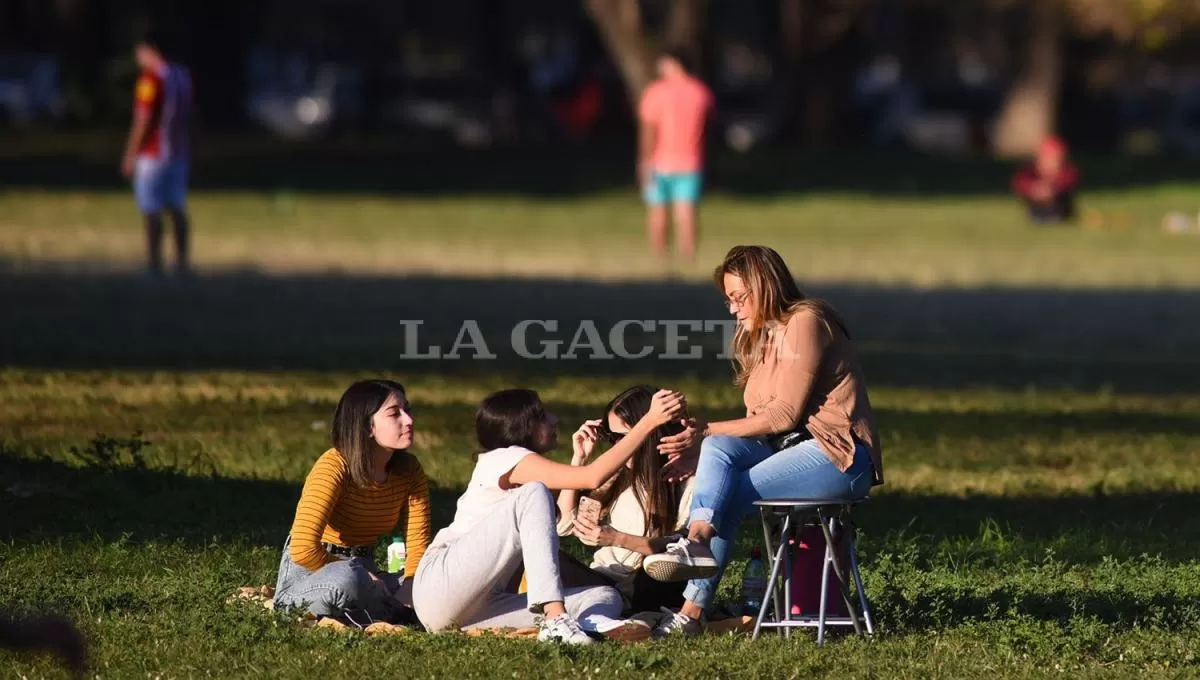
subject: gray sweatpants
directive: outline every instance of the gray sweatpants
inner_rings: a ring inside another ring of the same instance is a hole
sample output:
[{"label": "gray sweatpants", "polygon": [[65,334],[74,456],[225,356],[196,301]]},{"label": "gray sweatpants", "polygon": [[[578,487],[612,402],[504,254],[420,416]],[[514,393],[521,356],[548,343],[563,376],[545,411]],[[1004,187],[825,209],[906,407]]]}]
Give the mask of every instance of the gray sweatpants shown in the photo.
[{"label": "gray sweatpants", "polygon": [[[587,620],[619,619],[624,604],[616,588],[601,586],[562,589],[558,561],[558,537],[555,526],[555,504],[550,492],[544,484],[535,481],[517,488],[484,520],[453,542],[432,547],[423,556],[414,578],[413,605],[420,622],[430,631],[501,627],[525,628],[535,626],[535,615],[546,602],[563,601],[568,614],[588,627]],[[523,562],[529,588],[526,596],[502,591],[512,579]]]}]

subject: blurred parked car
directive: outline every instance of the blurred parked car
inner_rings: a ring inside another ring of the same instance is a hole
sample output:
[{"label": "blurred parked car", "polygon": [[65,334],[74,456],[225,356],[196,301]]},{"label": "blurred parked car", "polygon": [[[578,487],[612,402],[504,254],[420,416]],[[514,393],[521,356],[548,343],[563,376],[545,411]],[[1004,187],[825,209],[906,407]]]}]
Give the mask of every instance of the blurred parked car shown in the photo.
[{"label": "blurred parked car", "polygon": [[361,114],[363,77],[362,68],[330,61],[319,61],[300,53],[276,54],[259,49],[253,52],[248,63],[248,94],[246,104],[248,116],[278,136],[294,139],[306,139],[323,135],[334,123],[355,121]]},{"label": "blurred parked car", "polygon": [[905,75],[899,61],[889,56],[882,56],[860,70],[855,89],[857,113],[866,130],[867,139],[872,145],[882,147],[897,146],[933,154],[964,155],[988,147],[992,128],[1003,101],[1004,90],[994,82],[981,64],[965,60],[953,75],[920,79]]},{"label": "blurred parked car", "polygon": [[63,116],[65,109],[64,100],[59,88],[58,77],[58,65],[56,59],[50,55],[22,53],[0,53],[0,109],[7,119],[21,123],[27,123],[42,118],[58,119]]}]

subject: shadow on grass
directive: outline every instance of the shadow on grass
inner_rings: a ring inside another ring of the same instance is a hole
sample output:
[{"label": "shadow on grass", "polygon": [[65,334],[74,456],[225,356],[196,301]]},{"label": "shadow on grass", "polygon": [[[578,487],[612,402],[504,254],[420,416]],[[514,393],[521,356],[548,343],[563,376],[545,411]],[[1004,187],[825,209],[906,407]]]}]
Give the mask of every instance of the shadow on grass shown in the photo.
[{"label": "shadow on grass", "polygon": [[1195,559],[1194,545],[1200,540],[1200,527],[1188,519],[1200,511],[1200,494],[1169,491],[1146,493],[1103,493],[1025,497],[924,495],[906,492],[888,493],[885,488],[858,516],[867,551],[915,552],[917,565],[951,567],[957,562],[979,566],[997,566],[1019,558],[1039,562],[1049,548],[1058,559],[1071,564],[1095,564],[1106,558],[1127,559],[1156,555],[1171,561],[1186,562]]},{"label": "shadow on grass", "polygon": [[[888,589],[872,603],[884,627],[898,628],[909,631],[942,629],[969,621],[997,621],[1018,624],[1019,616],[1064,625],[1101,623],[1124,630],[1149,627],[1176,630],[1193,629],[1200,621],[1200,613],[1187,587],[1155,592],[1139,592],[1132,588],[1119,590],[1058,587],[1045,591],[1007,583],[991,587],[981,584],[978,589],[969,591],[942,584],[928,585],[918,593],[903,594],[897,589]],[[1032,630],[1027,632],[1043,636],[1046,631]]]},{"label": "shadow on grass", "polygon": [[[616,190],[635,196],[633,144],[598,144],[475,151],[450,148],[416,149],[387,139],[295,144],[260,138],[214,138],[197,148],[191,187],[202,190],[266,191],[423,197],[489,194],[538,197],[564,197]],[[743,155],[714,148],[706,176],[707,191],[766,198],[787,195],[853,193],[884,197],[1007,195],[1014,163],[990,160],[941,158],[909,153],[846,150],[819,152],[783,148],[757,150]],[[0,149],[8,144],[11,150],[0,155],[0,184],[11,188],[128,190],[117,172],[123,131],[33,140],[0,137]],[[1124,190],[1199,179],[1200,168],[1185,159],[1104,156],[1079,159],[1087,191]]]},{"label": "shadow on grass", "polygon": [[[1148,558],[1160,565],[1192,564],[1200,527],[1192,520],[1200,510],[1200,495],[1168,492],[1159,494],[1125,494],[1045,498],[953,497],[904,493],[881,493],[860,513],[861,551],[878,619],[893,631],[949,627],[970,620],[1006,620],[1018,615],[1062,624],[1082,617],[1126,628],[1150,621],[1159,627],[1176,628],[1196,624],[1197,614],[1186,584],[1179,584],[1145,566]],[[45,541],[118,541],[135,545],[176,541],[197,549],[280,545],[287,531],[300,491],[299,483],[196,475],[175,471],[96,466],[77,468],[48,460],[22,459],[0,449],[0,540],[16,549]],[[1052,555],[1059,569],[1098,564],[1107,558],[1132,561],[1115,566],[1119,574],[1089,571],[1085,583],[1045,573],[1044,556]],[[450,520],[459,489],[433,487],[434,528],[445,526]],[[994,583],[972,576],[964,581],[953,574],[961,570],[968,574],[1001,572],[1010,575]],[[739,543],[757,543],[757,523],[747,520]],[[571,540],[563,546],[581,556],[583,548]],[[902,556],[899,570],[887,555]],[[1024,580],[1021,571],[1040,572]]]},{"label": "shadow on grass", "polygon": [[[78,468],[47,459],[19,458],[0,447],[0,479],[5,480],[0,499],[0,540],[24,543],[61,538],[144,541],[179,540],[201,548],[215,541],[281,546],[290,528],[302,484],[273,480],[233,478],[160,469],[96,465]],[[435,527],[445,526],[452,517],[459,490],[442,488],[430,483]]]},{"label": "shadow on grass", "polygon": [[881,494],[876,508],[862,516],[864,568],[875,582],[872,605],[884,626],[897,630],[937,630],[971,621],[1005,622],[1017,643],[1044,639],[1045,630],[1022,628],[1021,618],[1072,626],[1102,624],[1123,629],[1146,627],[1176,630],[1200,626],[1200,608],[1195,603],[1194,546],[1200,534],[1191,518],[1200,510],[1200,493],[1159,493],[1030,498],[971,497],[962,499],[908,494]]},{"label": "shadow on grass", "polygon": [[[723,356],[728,314],[712,286],[685,282],[608,283],[549,279],[536,280],[405,277],[207,275],[194,280],[157,282],[126,275],[45,272],[0,272],[0,323],[11,331],[0,335],[0,363],[13,367],[113,369],[188,369],[385,371],[413,380],[428,375],[496,376],[653,375],[665,378],[692,375],[728,380],[731,366]],[[1200,297],[1190,290],[924,289],[828,284],[807,287],[807,292],[831,301],[845,316],[859,346],[871,385],[934,387],[1066,387],[1156,392],[1200,392]],[[585,327],[590,323],[598,335],[595,350],[616,353],[618,337],[628,351],[657,350],[641,360],[594,359]],[[664,358],[671,343],[663,321],[693,320],[697,325],[679,332],[689,338],[675,345],[680,353],[695,349],[700,358]],[[514,331],[523,319],[557,322],[555,329],[533,324],[517,334],[526,341],[525,356],[513,343]],[[634,325],[613,331],[621,320],[657,322],[653,333]],[[440,361],[410,358],[433,347],[444,353]],[[445,359],[457,341],[464,342],[458,359]],[[585,344],[567,360],[573,341]],[[479,336],[464,332],[471,321]],[[484,360],[477,349],[496,355]],[[549,352],[552,358],[527,358]]]},{"label": "shadow on grass", "polygon": [[[171,470],[97,465],[76,468],[53,460],[22,457],[0,448],[0,518],[0,540],[18,544],[63,537],[146,540],[176,539],[202,547],[214,540],[274,545],[281,543],[289,528],[302,484],[271,480],[232,478]],[[1092,563],[1106,556],[1121,559],[1152,555],[1183,562],[1194,558],[1193,546],[1200,542],[1200,526],[1190,520],[1200,513],[1200,495],[1190,493],[1104,494],[1046,497],[1010,497],[976,496],[964,498],[883,491],[859,515],[865,554],[919,550],[921,561],[955,560],[980,564],[1023,558],[1037,559],[1050,547],[1062,561]],[[432,485],[435,528],[450,522],[460,489]],[[756,524],[745,525],[742,540],[758,541]]]}]

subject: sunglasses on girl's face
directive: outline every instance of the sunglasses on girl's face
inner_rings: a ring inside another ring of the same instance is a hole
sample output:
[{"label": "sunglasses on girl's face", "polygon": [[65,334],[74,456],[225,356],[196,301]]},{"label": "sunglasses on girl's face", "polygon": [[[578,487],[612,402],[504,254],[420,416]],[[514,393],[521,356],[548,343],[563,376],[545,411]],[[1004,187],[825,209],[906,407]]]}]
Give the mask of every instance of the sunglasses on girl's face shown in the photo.
[{"label": "sunglasses on girl's face", "polygon": [[602,420],[600,431],[601,436],[611,444],[614,444],[622,439],[628,432],[614,432],[609,426],[606,420]]}]

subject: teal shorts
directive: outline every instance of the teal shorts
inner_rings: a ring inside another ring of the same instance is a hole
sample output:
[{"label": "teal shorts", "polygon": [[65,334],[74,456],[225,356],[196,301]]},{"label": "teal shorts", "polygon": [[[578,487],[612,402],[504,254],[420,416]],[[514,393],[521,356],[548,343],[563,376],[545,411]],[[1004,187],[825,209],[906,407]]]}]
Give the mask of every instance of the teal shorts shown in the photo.
[{"label": "teal shorts", "polygon": [[667,203],[697,203],[701,197],[702,175],[699,171],[690,173],[673,173],[669,174],[653,173],[648,186],[644,190],[645,201],[649,204],[656,205]]}]

